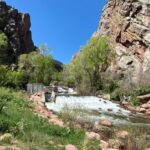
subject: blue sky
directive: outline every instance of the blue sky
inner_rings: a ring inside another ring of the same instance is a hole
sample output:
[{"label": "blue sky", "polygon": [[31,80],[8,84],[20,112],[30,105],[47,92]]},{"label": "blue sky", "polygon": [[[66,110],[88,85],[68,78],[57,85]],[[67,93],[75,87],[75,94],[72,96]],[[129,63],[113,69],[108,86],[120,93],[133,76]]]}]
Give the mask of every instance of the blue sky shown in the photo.
[{"label": "blue sky", "polygon": [[11,5],[18,9],[22,12],[28,12],[31,17],[31,24],[32,38],[36,46],[38,46],[42,43],[46,43],[48,47],[52,49],[51,53],[55,59],[59,60],[65,64],[69,62],[74,54],[78,53],[80,46],[85,45],[87,41],[96,30],[97,30],[99,21],[101,14],[102,9],[105,3],[105,0],[6,0],[7,4]]}]

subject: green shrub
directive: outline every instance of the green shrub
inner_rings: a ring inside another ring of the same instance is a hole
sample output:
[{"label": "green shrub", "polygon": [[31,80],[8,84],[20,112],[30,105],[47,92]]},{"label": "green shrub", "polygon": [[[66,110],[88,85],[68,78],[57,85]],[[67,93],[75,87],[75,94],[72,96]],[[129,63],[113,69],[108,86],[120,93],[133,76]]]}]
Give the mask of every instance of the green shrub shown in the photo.
[{"label": "green shrub", "polygon": [[8,133],[5,133],[5,134],[1,136],[0,142],[2,143],[6,143],[10,144],[12,140],[13,137],[12,134]]},{"label": "green shrub", "polygon": [[140,103],[138,99],[137,100],[137,96],[132,96],[131,99],[131,103],[133,106],[137,106],[141,104]]},{"label": "green shrub", "polygon": [[[55,72],[56,72],[53,59],[52,56],[44,56],[36,52],[30,52],[32,53],[20,55],[18,63],[19,69],[20,70],[24,72],[25,72],[26,75],[29,81],[29,82],[38,83],[42,83],[46,85],[49,85],[52,80],[53,77]],[[57,79],[60,77],[56,78]]]},{"label": "green shrub", "polygon": [[75,82],[73,80],[69,79],[63,82],[64,87],[65,86],[70,87],[75,87]]},{"label": "green shrub", "polygon": [[0,86],[5,86],[7,81],[6,75],[7,71],[7,70],[6,66],[0,65]]},{"label": "green shrub", "polygon": [[101,79],[103,79],[102,84],[102,89],[104,92],[111,93],[117,89],[118,87],[117,81],[115,80],[111,77],[109,77],[111,76],[106,74],[106,76]]},{"label": "green shrub", "polygon": [[13,95],[10,93],[10,90],[6,90],[5,88],[0,88],[0,111],[1,113],[5,105],[6,106],[7,106],[8,102],[13,99]]},{"label": "green shrub", "polygon": [[137,95],[141,95],[148,94],[150,93],[150,86],[146,86],[142,85],[144,86],[138,86],[134,89],[134,93]]},{"label": "green shrub", "polygon": [[110,95],[110,98],[111,100],[120,101],[123,97],[125,95],[127,94],[125,93],[123,88],[121,89],[122,88],[117,88],[117,89],[113,91]]},{"label": "green shrub", "polygon": [[64,76],[64,81],[73,81],[78,90],[78,92],[83,93],[94,93],[98,90],[101,90],[103,82],[102,81],[102,75],[106,70],[110,64],[110,59],[112,60],[114,57],[108,43],[108,38],[106,37],[102,37],[98,38],[92,37],[88,42],[86,46],[81,47],[81,49],[80,51],[74,58],[71,62],[71,63],[66,66],[64,70],[65,78]]},{"label": "green shrub", "polygon": [[91,140],[93,141],[89,141],[86,146],[86,149],[89,150],[102,150],[102,148],[100,146],[100,141],[98,140]]},{"label": "green shrub", "polygon": [[22,71],[13,71],[9,70],[8,72],[7,70],[6,78],[7,80],[6,85],[9,87],[17,88],[21,88],[25,87],[25,86],[27,82],[27,78],[24,72]]},{"label": "green shrub", "polygon": [[124,85],[120,86],[114,90],[111,94],[111,98],[112,100],[116,100],[118,101],[122,99],[124,95],[125,96],[131,96],[131,103],[134,105],[138,105],[139,103],[136,99],[137,96],[146,94],[150,93],[150,86],[136,86],[138,85],[130,87],[129,86],[131,85],[122,86]]},{"label": "green shrub", "polygon": [[0,66],[0,86],[2,86],[14,88],[21,88],[25,87],[25,86],[27,82],[27,77],[23,71],[13,71],[6,68],[8,67],[1,65]]},{"label": "green shrub", "polygon": [[7,58],[7,54],[6,50],[8,49],[8,39],[5,33],[4,33],[0,31],[0,63],[7,63],[5,62]]}]

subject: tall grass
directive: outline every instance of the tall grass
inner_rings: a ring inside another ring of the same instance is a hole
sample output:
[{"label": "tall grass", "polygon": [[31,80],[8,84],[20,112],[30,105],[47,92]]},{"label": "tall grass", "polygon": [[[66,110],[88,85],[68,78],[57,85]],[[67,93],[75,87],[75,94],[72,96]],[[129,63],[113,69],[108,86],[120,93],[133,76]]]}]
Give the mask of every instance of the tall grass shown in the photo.
[{"label": "tall grass", "polygon": [[130,126],[123,126],[116,128],[119,130],[121,130],[128,131],[129,135],[127,138],[123,139],[122,140],[123,144],[124,143],[126,150],[143,150],[149,147],[150,147],[150,137],[149,139],[150,132],[150,128],[149,126],[145,127],[144,126],[142,127],[143,126],[139,127],[132,127],[132,125]]},{"label": "tall grass", "polygon": [[[6,92],[6,95],[11,95],[12,98],[8,102],[3,109],[3,112],[0,113],[0,133],[4,133],[7,132],[12,133],[15,137],[17,139],[20,141],[22,149],[29,150],[40,150],[38,149],[47,150],[54,150],[56,149],[63,150],[66,144],[73,144],[79,147],[83,141],[85,136],[85,134],[84,130],[71,128],[69,131],[65,128],[60,127],[52,124],[49,124],[47,120],[39,117],[32,112],[31,109],[31,103],[23,98],[23,96],[11,90],[0,88],[0,96],[2,90]],[[63,145],[62,148],[57,148],[57,144],[58,146],[59,144]],[[54,144],[50,144],[49,141],[53,141]]]},{"label": "tall grass", "polygon": [[59,115],[61,119],[62,119],[64,123],[69,123],[70,126],[73,127],[78,123],[86,128],[92,128],[93,124],[93,122],[91,120],[91,116],[95,115],[99,116],[97,115],[100,115],[100,113],[95,111],[91,111],[84,108],[79,105],[74,106],[73,108],[69,108],[69,106],[68,105],[64,105],[64,106],[61,110]]}]

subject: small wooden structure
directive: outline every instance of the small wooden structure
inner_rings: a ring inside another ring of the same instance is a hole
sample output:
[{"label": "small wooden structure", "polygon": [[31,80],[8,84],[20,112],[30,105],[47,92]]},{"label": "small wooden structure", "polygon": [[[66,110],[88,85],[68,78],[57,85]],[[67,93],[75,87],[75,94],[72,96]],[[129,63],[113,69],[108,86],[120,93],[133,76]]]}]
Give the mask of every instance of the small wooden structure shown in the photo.
[{"label": "small wooden structure", "polygon": [[28,83],[27,86],[27,92],[31,94],[33,94],[37,92],[40,92],[44,90],[44,85],[40,83]]}]

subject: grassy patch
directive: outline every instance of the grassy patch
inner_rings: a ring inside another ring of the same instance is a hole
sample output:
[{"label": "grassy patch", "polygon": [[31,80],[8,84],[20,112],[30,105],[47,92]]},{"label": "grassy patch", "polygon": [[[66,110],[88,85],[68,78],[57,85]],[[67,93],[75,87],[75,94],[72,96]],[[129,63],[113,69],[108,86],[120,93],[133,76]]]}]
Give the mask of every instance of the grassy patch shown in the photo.
[{"label": "grassy patch", "polygon": [[80,123],[78,124],[85,126],[85,124],[88,128],[93,126],[93,124],[90,120],[90,117],[96,115],[94,116],[99,116],[100,114],[99,112],[95,111],[88,110],[78,105],[74,106],[74,108],[69,108],[69,106],[67,105],[65,105],[60,112],[59,117],[60,115],[60,118],[64,121],[62,122],[69,123],[70,126],[73,126],[77,124],[75,123]]},{"label": "grassy patch", "polygon": [[100,146],[100,141],[98,140],[91,140],[93,141],[89,141],[87,144],[87,150],[102,150]]},{"label": "grassy patch", "polygon": [[[0,130],[1,134],[6,132],[11,133],[20,141],[21,141],[22,149],[31,150],[37,150],[41,149],[46,150],[64,149],[65,144],[73,144],[77,146],[78,147],[80,147],[82,142],[83,142],[85,135],[85,133],[83,129],[79,130],[72,128],[68,129],[60,127],[55,125],[49,124],[47,120],[39,117],[34,114],[31,110],[31,104],[21,96],[17,93],[12,91],[7,90],[7,95],[11,94],[13,99],[9,101],[3,110],[3,113],[0,113]],[[57,148],[57,145],[61,145],[60,144],[64,146],[61,148]],[[53,141],[53,144],[50,143],[50,141]]]}]

